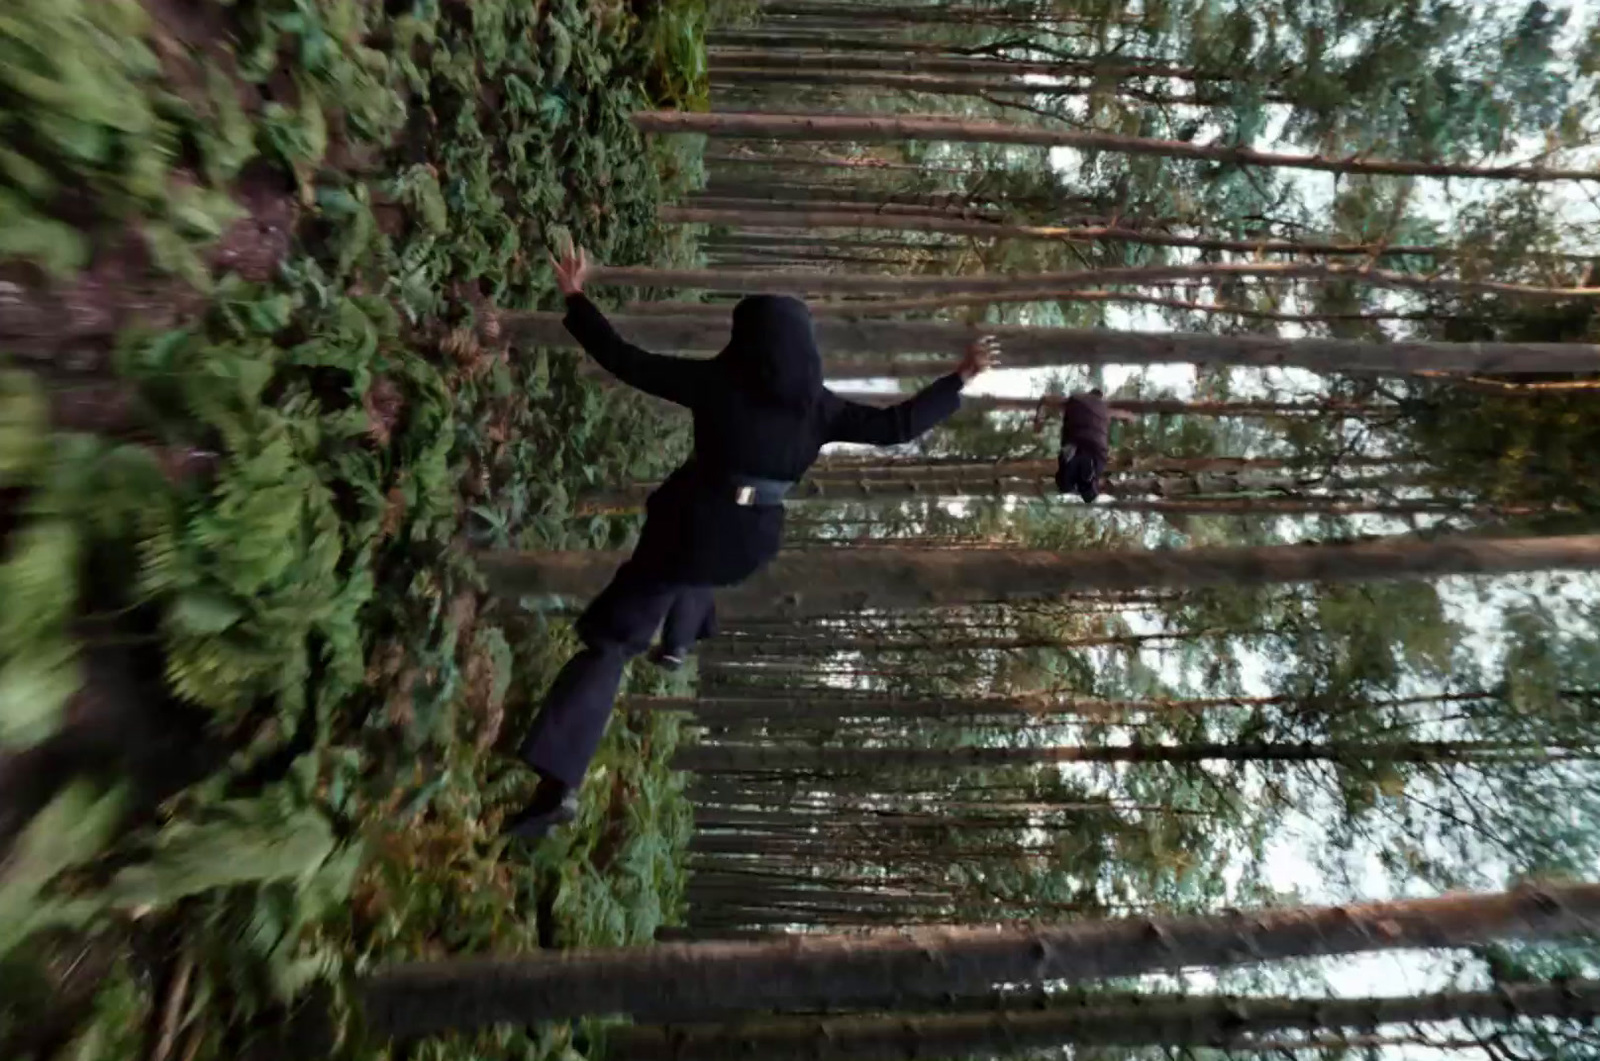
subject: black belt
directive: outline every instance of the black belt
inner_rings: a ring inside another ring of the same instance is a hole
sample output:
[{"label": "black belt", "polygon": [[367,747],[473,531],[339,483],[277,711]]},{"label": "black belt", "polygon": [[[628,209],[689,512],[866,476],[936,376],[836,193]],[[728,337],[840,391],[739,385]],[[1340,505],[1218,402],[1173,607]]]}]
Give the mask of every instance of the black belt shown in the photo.
[{"label": "black belt", "polygon": [[787,494],[796,484],[792,481],[777,480],[736,474],[728,476],[727,480],[732,490],[735,503],[741,506],[768,506],[781,505]]}]

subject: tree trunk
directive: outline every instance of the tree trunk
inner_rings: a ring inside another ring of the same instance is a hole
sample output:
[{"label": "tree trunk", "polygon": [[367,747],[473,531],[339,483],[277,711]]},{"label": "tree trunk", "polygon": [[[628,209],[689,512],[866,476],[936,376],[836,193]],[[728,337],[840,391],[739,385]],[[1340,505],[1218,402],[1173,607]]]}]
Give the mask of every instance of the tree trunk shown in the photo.
[{"label": "tree trunk", "polygon": [[[1365,418],[1381,415],[1398,415],[1398,409],[1393,406],[1336,401],[1306,402],[1239,401],[1235,402],[1121,399],[1112,398],[1107,403],[1110,408],[1138,415],[1257,418],[1284,417],[1332,417]],[[1034,398],[1007,398],[988,396],[972,396],[963,398],[963,408],[985,411],[1035,412],[1042,408],[1057,410],[1066,402],[1064,396],[1047,395]],[[838,390],[839,397],[862,404],[885,406],[905,400],[909,395],[905,393],[855,392]]]},{"label": "tree trunk", "polygon": [[1283,498],[1265,497],[1187,499],[1119,499],[1106,503],[1105,507],[1117,511],[1146,513],[1165,516],[1255,517],[1260,516],[1313,516],[1344,517],[1360,515],[1378,515],[1398,518],[1431,514],[1489,520],[1549,513],[1550,509],[1531,506],[1478,505],[1449,499],[1393,500],[1378,498],[1321,497],[1309,496]]},{"label": "tree trunk", "polygon": [[833,34],[856,32],[871,32],[876,28],[887,36],[894,29],[939,32],[959,31],[970,34],[972,28],[980,27],[989,35],[1019,36],[1023,34],[1060,41],[1089,42],[1093,40],[1093,32],[1087,29],[1044,24],[1037,21],[1026,22],[990,16],[960,21],[936,20],[912,26],[903,26],[897,22],[832,15],[815,15],[801,18],[765,21],[762,25],[790,33],[789,44],[803,43],[824,51]]},{"label": "tree trunk", "polygon": [[805,2],[758,4],[757,11],[764,22],[771,19],[824,17],[891,25],[927,23],[982,24],[999,24],[1031,26],[1067,23],[1085,23],[1099,27],[1115,23],[1138,24],[1138,16],[1103,17],[1061,14],[1049,7],[1023,3],[989,4],[938,4],[892,5],[871,3],[859,4],[812,0]]},{"label": "tree trunk", "polygon": [[[900,360],[903,355],[959,356],[977,335],[993,335],[1001,341],[1008,366],[1187,363],[1297,367],[1320,372],[1362,372],[1407,375],[1422,371],[1515,375],[1545,372],[1583,374],[1600,370],[1600,344],[1380,342],[1314,338],[1284,339],[1271,336],[1133,332],[925,322],[851,320],[822,316],[815,321],[819,346],[838,359],[851,358],[856,373],[939,375],[948,365]],[[647,348],[683,354],[715,354],[727,344],[728,319],[617,314],[610,320],[626,338]],[[517,345],[571,348],[576,344],[557,313],[505,314],[504,327]]]},{"label": "tree trunk", "polygon": [[721,697],[713,699],[636,698],[628,702],[639,709],[680,711],[692,714],[703,723],[712,724],[743,719],[816,720],[831,722],[854,718],[914,719],[953,719],[998,718],[1018,721],[1034,717],[1076,716],[1094,718],[1114,718],[1138,711],[1180,711],[1234,705],[1236,700],[1165,701],[1066,699],[955,698],[845,697],[821,695],[802,698],[755,698]]},{"label": "tree trunk", "polygon": [[742,230],[765,230],[836,228],[882,229],[888,231],[920,231],[966,235],[1015,235],[1021,238],[1068,239],[1056,232],[1086,231],[1045,229],[1043,235],[1020,231],[1028,226],[1009,226],[999,212],[960,205],[901,204],[892,201],[810,200],[798,202],[723,196],[704,192],[691,198],[689,207],[662,206],[657,213],[663,221],[675,223],[699,223]]},{"label": "tree trunk", "polygon": [[757,744],[693,744],[680,747],[673,761],[673,768],[696,772],[756,773],[772,771],[807,771],[830,777],[840,774],[872,774],[893,769],[936,769],[1073,762],[1088,763],[1313,762],[1476,763],[1558,758],[1568,753],[1540,745],[1499,741],[1432,741],[1379,743],[1270,743],[1080,746],[972,746],[956,748],[880,747],[815,747]]},{"label": "tree trunk", "polygon": [[[1382,476],[1337,475],[1243,467],[1237,470],[1157,470],[1147,474],[1120,470],[1107,473],[1103,483],[1104,494],[1119,501],[1146,496],[1242,501],[1253,495],[1299,507],[1367,502],[1363,492],[1417,484],[1419,473],[1401,470]],[[981,465],[899,470],[865,467],[853,472],[821,468],[807,475],[788,495],[791,503],[834,500],[898,502],[915,497],[1052,497],[1059,493],[1053,478],[1057,461],[1020,460]],[[582,512],[636,511],[660,483],[644,482],[583,497]],[[1440,506],[1438,500],[1428,499],[1428,511]]]},{"label": "tree trunk", "polygon": [[1361,244],[1285,240],[1271,237],[1236,239],[1182,235],[1117,226],[1069,227],[1004,223],[993,217],[985,219],[965,210],[885,205],[875,210],[852,209],[848,202],[807,202],[782,206],[763,200],[702,199],[689,207],[662,206],[658,215],[668,223],[697,224],[744,229],[841,228],[905,232],[913,231],[997,239],[1020,239],[1072,243],[1105,242],[1252,254],[1401,257],[1408,256],[1452,257],[1453,248],[1425,245],[1380,246]]},{"label": "tree trunk", "polygon": [[876,274],[750,273],[642,268],[605,268],[595,270],[590,282],[596,285],[698,290],[730,294],[895,294],[918,297],[914,300],[866,302],[851,309],[864,314],[943,308],[967,302],[1017,302],[1054,300],[1060,293],[1118,284],[1137,286],[1257,278],[1269,280],[1345,281],[1381,287],[1451,293],[1492,295],[1546,301],[1600,297],[1600,287],[1551,287],[1487,280],[1469,280],[1421,275],[1340,263],[1264,262],[1223,262],[1086,269],[1068,272],[991,276],[920,276],[888,277]]},{"label": "tree trunk", "polygon": [[818,169],[848,173],[914,173],[921,177],[933,175],[954,176],[968,176],[974,171],[969,167],[941,167],[895,161],[867,156],[845,157],[836,156],[796,157],[781,155],[713,151],[705,153],[706,164],[720,167],[726,165],[759,165],[774,169],[785,168]]},{"label": "tree trunk", "polygon": [[697,927],[659,926],[654,935],[656,942],[671,943],[690,941],[770,940],[780,940],[791,938],[792,934],[784,931],[766,930],[728,930],[706,929]]},{"label": "tree trunk", "polygon": [[1318,908],[1294,908],[1200,917],[1083,922],[1047,927],[933,929],[872,937],[808,937],[772,943],[709,943],[556,953],[521,959],[460,959],[399,965],[369,976],[358,988],[369,1030],[379,1037],[401,1039],[515,1023],[614,1013],[666,1016],[718,1007],[739,1012],[778,1007],[841,1005],[864,999],[924,999],[986,993],[1000,983],[1080,982],[1198,966],[1222,968],[1286,958],[1374,952],[1413,947],[1460,947],[1507,939],[1545,939],[1584,931],[1600,917],[1600,884],[1529,886],[1511,892]]},{"label": "tree trunk", "polygon": [[[863,454],[835,454],[823,457],[814,464],[811,473],[824,478],[855,477],[878,479],[915,478],[940,478],[954,474],[1001,474],[1007,477],[1022,477],[1051,473],[1055,458],[982,459],[959,454],[950,456],[890,456],[879,453]],[[1268,470],[1278,471],[1291,467],[1290,459],[1281,457],[1221,456],[1178,457],[1157,454],[1149,456],[1119,457],[1110,463],[1107,475],[1112,478],[1141,474],[1238,472]],[[1401,456],[1353,457],[1340,462],[1340,468],[1384,468],[1409,463]]]},{"label": "tree trunk", "polygon": [[[882,39],[854,38],[863,47],[853,48],[848,37],[830,41],[828,49],[796,47],[792,38],[776,47],[748,47],[732,43],[714,44],[707,51],[712,72],[730,69],[815,73],[831,76],[852,73],[894,73],[917,76],[969,76],[985,79],[999,79],[1037,77],[1112,80],[1143,78],[1213,82],[1233,80],[1225,75],[1211,75],[1177,64],[1153,61],[1135,62],[1113,58],[1091,58],[1080,60],[1026,60],[950,55],[948,47],[938,46],[915,51],[897,44],[885,45]],[[931,119],[945,123],[951,119]]]},{"label": "tree trunk", "polygon": [[[714,172],[703,194],[720,198],[749,199],[785,204],[824,201],[865,203],[875,205],[885,202],[945,208],[968,206],[998,208],[1010,201],[998,194],[990,195],[978,190],[969,191],[960,185],[949,187],[933,186],[922,178],[909,181],[885,178],[872,172],[817,175],[805,181],[774,166],[775,172],[767,175],[743,173],[735,176]],[[1105,218],[1106,202],[1093,203],[1089,198],[1061,193],[1058,203],[1052,194],[1050,202],[1061,207],[1071,205],[1073,213]],[[757,233],[745,233],[743,238],[757,238]],[[974,182],[980,189],[983,182]]]},{"label": "tree trunk", "polygon": [[[828,550],[825,563],[809,551],[788,552],[741,585],[719,592],[719,613],[728,618],[749,615],[813,616],[873,609],[904,610],[987,601],[1040,600],[1083,591],[1254,585],[1304,581],[1348,582],[1552,570],[1585,570],[1600,567],[1600,535],[1535,538],[1458,537],[1429,540],[1404,537],[1352,544],[1304,545],[1054,553],[1046,551],[853,549]],[[478,553],[492,591],[504,597],[544,594],[588,598],[599,592],[625,557],[614,552]]]},{"label": "tree trunk", "polygon": [[1260,707],[1295,703],[1291,698],[1283,697],[1128,700],[1046,697],[921,698],[892,695],[825,695],[813,697],[709,698],[632,697],[624,702],[632,709],[685,712],[706,723],[740,719],[819,719],[833,721],[851,718],[951,718],[993,717],[1020,720],[1036,717],[1070,716],[1110,718],[1141,712],[1166,713],[1200,712],[1223,707]]},{"label": "tree trunk", "polygon": [[[1028,80],[1005,73],[938,74],[876,69],[840,68],[831,63],[821,66],[784,68],[713,66],[710,71],[711,83],[742,87],[757,85],[792,85],[913,92],[994,100],[998,97],[1050,97],[1085,96],[1105,91],[1105,86],[1084,77],[1072,82]],[[1197,91],[1188,94],[1118,86],[1114,93],[1146,103],[1181,106],[1226,106],[1232,102],[1229,97],[1215,92]],[[1265,98],[1272,103],[1285,100],[1280,94],[1270,94]],[[925,65],[945,65],[937,60]]]},{"label": "tree trunk", "polygon": [[743,249],[779,246],[788,247],[809,247],[814,249],[860,251],[957,251],[964,245],[959,241],[900,240],[871,236],[851,238],[795,232],[778,234],[733,232],[725,235],[708,237],[703,245],[710,249],[734,248]]},{"label": "tree trunk", "polygon": [[[1438,1057],[1440,1051],[1454,1052],[1443,1056],[1494,1058],[1498,1056],[1493,1042],[1462,1036],[1453,1037],[1413,1032],[1409,1034],[1371,1035],[1331,1035],[1257,1039],[1230,1045],[1229,1049],[1236,1054],[1255,1054],[1269,1056],[1277,1061],[1309,1054],[1325,1057],[1362,1057],[1409,1056],[1388,1054],[1387,1049],[1393,1047],[1418,1047],[1420,1053],[1430,1053]],[[1373,1051],[1386,1051],[1378,1055]]]},{"label": "tree trunk", "polygon": [[[781,250],[750,249],[743,251],[729,252],[705,249],[706,263],[713,268],[748,269],[762,267],[775,264],[783,268],[812,268],[833,271],[842,271],[849,268],[900,269],[902,264],[890,258],[876,258],[857,255],[785,252]],[[706,310],[715,310],[718,316],[727,311],[726,307],[707,305]]]},{"label": "tree trunk", "polygon": [[[984,813],[961,817],[952,806],[940,805],[938,814],[888,810],[849,811],[834,806],[807,811],[777,810],[697,806],[694,819],[697,830],[733,831],[741,835],[796,836],[824,839],[835,834],[897,837],[921,832],[948,833],[955,831],[1002,830],[1006,832],[1049,827],[1038,822],[1036,815],[1056,808],[1027,806],[1006,814],[995,813],[992,807],[980,808]],[[1084,805],[1077,813],[1113,818],[1125,809],[1115,805]],[[1166,807],[1139,808],[1146,813],[1163,814]],[[807,893],[806,898],[819,898],[821,893]]]},{"label": "tree trunk", "polygon": [[1026,1050],[1073,1046],[1187,1046],[1225,1049],[1248,1044],[1266,1033],[1294,1030],[1373,1029],[1386,1025],[1452,1022],[1466,1020],[1510,1022],[1555,1017],[1588,1021],[1600,1014],[1600,982],[1579,980],[1562,983],[1507,985],[1493,991],[1371,998],[1147,997],[1104,1002],[1091,995],[1081,1000],[1050,1002],[1041,1010],[955,1014],[763,1019],[724,1025],[625,1028],[608,1035],[608,1057],[616,1061],[716,1061],[744,1057],[775,1061],[912,1061],[923,1057],[1008,1056]]},{"label": "tree trunk", "polygon": [[953,631],[937,637],[898,639],[869,635],[839,635],[826,639],[737,646],[725,640],[706,645],[702,654],[703,661],[720,665],[745,663],[760,665],[779,659],[801,667],[817,665],[819,658],[845,653],[859,653],[869,657],[890,654],[946,654],[968,652],[1013,652],[1036,649],[1066,650],[1114,646],[1130,649],[1159,642],[1191,640],[1214,636],[1257,636],[1266,630],[1237,630],[1165,631],[1145,633],[1045,636],[999,635],[983,636]]},{"label": "tree trunk", "polygon": [[1104,151],[1229,164],[1300,169],[1348,174],[1499,179],[1539,182],[1600,179],[1600,171],[1511,165],[1498,166],[1421,162],[1397,159],[1345,158],[1268,152],[1223,144],[1205,144],[1096,132],[922,116],[834,115],[790,115],[648,111],[635,114],[635,124],[644,133],[697,133],[716,138],[745,137],[830,142],[918,141],[1011,144],[1073,148],[1083,151]]},{"label": "tree trunk", "polygon": [[[837,300],[814,303],[811,308],[813,315],[852,318],[877,317],[945,308],[960,302],[1006,301],[1042,299],[1065,303],[1109,303],[1151,306],[1189,313],[1299,324],[1368,323],[1387,321],[1440,321],[1448,318],[1426,310],[1377,310],[1370,312],[1330,313],[1294,313],[1254,308],[1250,306],[1147,295],[1126,291],[1070,288],[1045,292],[1029,291],[1019,295],[968,296],[956,295],[954,304],[943,298],[893,300]],[[633,302],[623,307],[624,312],[719,317],[726,315],[729,307],[725,304],[672,301]],[[900,249],[916,252],[925,260],[934,256],[961,253],[955,249],[934,244],[908,245]],[[805,256],[796,252],[794,262],[803,264]],[[748,264],[766,266],[770,258]],[[718,268],[738,268],[722,262]],[[710,245],[707,252],[715,252],[715,245]]]}]

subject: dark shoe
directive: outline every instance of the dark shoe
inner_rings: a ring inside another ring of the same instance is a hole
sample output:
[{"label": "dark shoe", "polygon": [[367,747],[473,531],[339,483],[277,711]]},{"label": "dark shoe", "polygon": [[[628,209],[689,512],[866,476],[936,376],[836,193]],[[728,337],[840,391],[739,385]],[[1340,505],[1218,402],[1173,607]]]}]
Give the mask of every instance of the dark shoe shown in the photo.
[{"label": "dark shoe", "polygon": [[576,817],[578,806],[577,793],[569,793],[553,806],[541,808],[537,802],[530,805],[515,817],[506,822],[501,831],[504,836],[535,842],[541,840],[557,827],[572,821]]}]

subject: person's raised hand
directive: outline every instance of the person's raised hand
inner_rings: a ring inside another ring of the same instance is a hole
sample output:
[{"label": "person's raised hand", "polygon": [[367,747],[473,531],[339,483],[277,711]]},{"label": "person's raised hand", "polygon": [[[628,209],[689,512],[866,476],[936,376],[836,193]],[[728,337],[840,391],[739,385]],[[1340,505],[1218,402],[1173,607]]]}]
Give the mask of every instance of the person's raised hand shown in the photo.
[{"label": "person's raised hand", "polygon": [[591,266],[586,251],[580,247],[575,247],[569,237],[559,258],[552,255],[551,260],[557,284],[563,296],[570,297],[583,294],[583,288],[591,270]]},{"label": "person's raised hand", "polygon": [[991,335],[980,337],[968,346],[956,371],[965,383],[998,364],[1000,348],[998,339]]}]

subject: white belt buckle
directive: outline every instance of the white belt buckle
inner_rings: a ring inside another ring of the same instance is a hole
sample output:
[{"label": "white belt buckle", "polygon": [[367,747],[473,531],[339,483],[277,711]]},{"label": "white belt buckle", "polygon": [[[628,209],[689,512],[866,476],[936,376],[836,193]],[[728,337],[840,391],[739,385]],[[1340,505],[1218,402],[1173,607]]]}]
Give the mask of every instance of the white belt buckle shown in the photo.
[{"label": "white belt buckle", "polygon": [[743,506],[750,506],[754,504],[756,497],[756,491],[755,487],[749,485],[739,486],[736,495],[736,504]]}]

